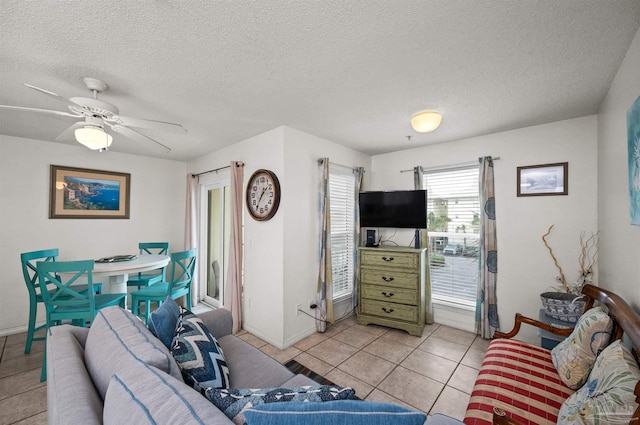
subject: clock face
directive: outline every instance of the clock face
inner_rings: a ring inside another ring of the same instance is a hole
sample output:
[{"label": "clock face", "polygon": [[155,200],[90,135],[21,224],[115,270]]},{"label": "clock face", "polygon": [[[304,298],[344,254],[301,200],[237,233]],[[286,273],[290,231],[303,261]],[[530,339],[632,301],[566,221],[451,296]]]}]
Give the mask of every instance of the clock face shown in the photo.
[{"label": "clock face", "polygon": [[273,217],[277,211],[280,200],[280,187],[279,182],[275,174],[268,170],[260,169],[253,173],[248,182],[246,190],[246,203],[248,211],[253,218],[259,221],[267,220]]}]

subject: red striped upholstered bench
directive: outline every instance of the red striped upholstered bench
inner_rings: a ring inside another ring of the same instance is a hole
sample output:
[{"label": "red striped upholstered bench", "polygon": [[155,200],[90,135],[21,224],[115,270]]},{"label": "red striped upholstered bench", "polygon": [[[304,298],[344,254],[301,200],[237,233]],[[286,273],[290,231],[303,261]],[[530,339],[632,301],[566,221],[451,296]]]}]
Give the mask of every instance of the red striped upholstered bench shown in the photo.
[{"label": "red striped upholstered bench", "polygon": [[[497,332],[486,353],[472,392],[464,420],[465,425],[537,425],[556,424],[562,403],[575,392],[563,384],[551,358],[551,351],[531,344],[510,339],[517,335],[522,323],[529,324],[559,335],[568,336],[571,330],[556,328],[544,323],[517,314],[514,329],[507,333]],[[591,285],[585,285],[582,292],[586,300],[585,311],[591,309],[596,301],[605,307],[614,324],[612,342],[620,339],[626,334],[636,352],[640,354],[640,315],[635,311],[619,296],[604,289]],[[629,424],[640,425],[640,407],[636,407]],[[640,381],[634,391],[636,403],[640,405]],[[610,423],[600,418],[600,423]]]}]

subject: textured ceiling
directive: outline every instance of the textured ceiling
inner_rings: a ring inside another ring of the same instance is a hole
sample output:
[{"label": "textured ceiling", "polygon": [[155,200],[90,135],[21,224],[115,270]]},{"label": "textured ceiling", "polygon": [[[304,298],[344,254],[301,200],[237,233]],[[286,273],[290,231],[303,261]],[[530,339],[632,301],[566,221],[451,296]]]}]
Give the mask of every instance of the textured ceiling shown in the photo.
[{"label": "textured ceiling", "polygon": [[[180,123],[189,130],[187,136],[140,130],[174,149],[167,155],[155,145],[116,136],[111,150],[181,160],[191,159],[284,124],[372,155],[587,115],[596,113],[640,24],[640,0],[478,0],[343,0],[181,1],[177,0],[115,1],[0,0],[0,104],[67,111],[65,104],[22,85],[28,83],[68,97],[90,96],[81,77],[93,77],[105,81],[110,88],[98,98],[119,107],[121,115]],[[76,119],[0,109],[0,134],[54,141]],[[438,109],[444,116],[441,127],[433,133],[417,134],[409,126],[411,114],[424,109]]]}]

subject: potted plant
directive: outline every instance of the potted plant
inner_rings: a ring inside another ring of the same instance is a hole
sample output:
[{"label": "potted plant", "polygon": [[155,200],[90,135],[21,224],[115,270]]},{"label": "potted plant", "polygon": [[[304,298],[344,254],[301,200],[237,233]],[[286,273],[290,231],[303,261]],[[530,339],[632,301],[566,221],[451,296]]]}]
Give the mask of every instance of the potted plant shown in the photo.
[{"label": "potted plant", "polygon": [[580,236],[580,254],[578,260],[580,267],[579,276],[573,284],[568,283],[562,268],[559,264],[547,240],[547,238],[555,225],[551,225],[547,231],[542,237],[542,239],[550,254],[559,273],[556,280],[562,285],[554,291],[542,293],[540,296],[547,315],[553,318],[570,322],[576,322],[583,312],[585,303],[580,294],[583,286],[588,283],[591,283],[593,278],[593,268],[597,262],[598,242],[597,233],[592,233],[588,239],[583,231]]}]

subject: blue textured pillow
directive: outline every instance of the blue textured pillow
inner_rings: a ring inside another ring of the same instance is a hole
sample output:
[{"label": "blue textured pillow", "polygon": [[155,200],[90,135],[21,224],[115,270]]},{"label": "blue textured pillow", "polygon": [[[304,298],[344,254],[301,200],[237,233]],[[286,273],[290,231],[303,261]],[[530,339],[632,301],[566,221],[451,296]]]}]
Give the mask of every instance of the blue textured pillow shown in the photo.
[{"label": "blue textured pillow", "polygon": [[166,347],[170,349],[175,334],[176,324],[178,320],[180,312],[180,308],[172,298],[168,296],[161,306],[150,314],[148,325],[147,325],[152,334],[158,338]]},{"label": "blue textured pillow", "polygon": [[196,390],[204,394],[205,389],[214,388],[229,388],[229,372],[223,352],[217,341],[200,318],[187,309],[181,308],[175,331],[175,337],[171,347],[171,352],[178,365],[180,366],[185,383],[191,386]]},{"label": "blue textured pillow", "polygon": [[320,403],[289,403],[267,404],[246,409],[244,413],[247,425],[297,425],[301,424],[308,425],[386,425],[390,424],[399,425],[423,425],[427,417],[424,413],[392,404],[350,400],[343,400]]},{"label": "blue textured pillow", "polygon": [[303,402],[307,404],[311,402],[319,402],[350,399],[356,392],[351,388],[343,388],[333,385],[319,385],[315,386],[309,386],[286,388],[252,389],[208,389],[203,393],[209,400],[237,425],[245,425],[245,420],[243,414],[245,409],[268,403],[289,404],[279,402]]}]

